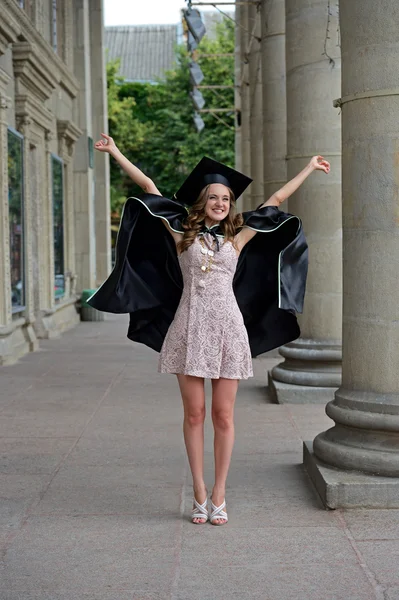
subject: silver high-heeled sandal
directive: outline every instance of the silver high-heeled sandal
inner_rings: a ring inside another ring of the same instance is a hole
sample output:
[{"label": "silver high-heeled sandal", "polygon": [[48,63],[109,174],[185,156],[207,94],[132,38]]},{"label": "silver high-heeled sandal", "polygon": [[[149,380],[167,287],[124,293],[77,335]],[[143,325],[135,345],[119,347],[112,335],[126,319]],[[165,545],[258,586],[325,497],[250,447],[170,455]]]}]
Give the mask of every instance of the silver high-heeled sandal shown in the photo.
[{"label": "silver high-heeled sandal", "polygon": [[[212,525],[221,526],[221,525],[225,525],[228,521],[228,516],[226,511],[224,510],[226,506],[226,501],[224,500],[222,504],[220,506],[216,507],[212,501],[211,502],[211,510],[210,521]],[[224,519],[224,522],[219,523],[215,522],[213,522],[217,519]]]},{"label": "silver high-heeled sandal", "polygon": [[[191,519],[194,524],[200,525],[204,524],[208,521],[209,517],[209,513],[207,508],[208,498],[206,498],[202,505],[194,497],[193,501],[194,503],[194,507],[192,511]],[[195,518],[199,519],[203,519],[203,521],[199,522],[194,521]]]}]

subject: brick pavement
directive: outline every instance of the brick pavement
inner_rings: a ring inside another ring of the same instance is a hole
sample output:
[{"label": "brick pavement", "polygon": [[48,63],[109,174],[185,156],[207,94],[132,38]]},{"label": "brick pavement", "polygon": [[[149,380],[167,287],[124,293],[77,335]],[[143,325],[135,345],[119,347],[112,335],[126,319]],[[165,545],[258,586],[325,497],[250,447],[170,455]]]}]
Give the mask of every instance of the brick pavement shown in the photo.
[{"label": "brick pavement", "polygon": [[[274,405],[269,402],[265,386],[267,369],[277,362],[271,358],[254,360],[255,378],[241,383],[236,410],[236,441],[227,492],[229,523],[225,527],[195,526],[188,521],[192,494],[181,432],[181,407],[175,377],[156,373],[157,354],[126,339],[126,317],[109,316],[106,322],[84,323],[60,339],[43,342],[41,351],[25,356],[18,364],[0,369],[0,600],[384,600],[399,600],[399,510],[324,511],[301,467],[302,439],[311,439],[330,423],[320,405]],[[212,484],[212,431],[208,412],[206,431],[206,479],[209,489]]]}]

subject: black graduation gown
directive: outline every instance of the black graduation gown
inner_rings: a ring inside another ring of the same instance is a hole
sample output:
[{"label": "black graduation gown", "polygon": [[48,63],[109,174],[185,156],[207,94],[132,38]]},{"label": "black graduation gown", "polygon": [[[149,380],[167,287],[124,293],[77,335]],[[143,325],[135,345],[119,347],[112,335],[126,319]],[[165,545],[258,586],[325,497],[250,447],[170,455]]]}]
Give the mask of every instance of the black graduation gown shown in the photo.
[{"label": "black graduation gown", "polygon": [[[150,193],[128,199],[124,208],[117,240],[115,266],[109,277],[89,300],[88,304],[99,310],[114,313],[130,313],[128,336],[132,341],[140,342],[159,352],[180,300],[183,283],[174,240],[162,222],[162,218],[177,232],[183,232],[182,222],[187,215],[187,210],[181,203]],[[247,329],[253,357],[289,342],[300,336],[300,332],[295,313],[302,312],[307,272],[307,245],[299,218],[281,211],[276,207],[268,206],[243,213],[244,225],[260,232],[242,249],[233,282],[233,289]]]}]

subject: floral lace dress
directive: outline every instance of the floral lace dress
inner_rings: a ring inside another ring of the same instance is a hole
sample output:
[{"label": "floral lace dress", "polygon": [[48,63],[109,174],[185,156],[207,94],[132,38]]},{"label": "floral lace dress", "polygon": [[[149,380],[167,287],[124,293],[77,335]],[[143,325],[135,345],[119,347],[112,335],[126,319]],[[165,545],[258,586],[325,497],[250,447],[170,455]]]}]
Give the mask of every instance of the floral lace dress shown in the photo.
[{"label": "floral lace dress", "polygon": [[220,251],[216,250],[214,240],[210,234],[203,234],[195,239],[194,243],[178,257],[183,277],[184,287],[180,302],[173,321],[169,328],[161,350],[159,362],[159,372],[166,373],[185,374],[205,378],[247,379],[253,375],[251,355],[247,331],[233,291],[232,285],[238,259],[236,251],[231,242],[225,242],[219,237]]}]

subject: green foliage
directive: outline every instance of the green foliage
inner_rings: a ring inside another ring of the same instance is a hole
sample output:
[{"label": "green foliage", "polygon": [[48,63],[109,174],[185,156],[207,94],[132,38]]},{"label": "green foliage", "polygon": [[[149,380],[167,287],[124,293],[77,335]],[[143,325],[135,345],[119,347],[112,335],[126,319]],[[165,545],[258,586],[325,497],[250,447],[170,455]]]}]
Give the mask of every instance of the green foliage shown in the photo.
[{"label": "green foliage", "polygon": [[[112,61],[107,64],[108,115],[108,122],[110,135],[115,138],[122,153],[128,156],[133,156],[139,152],[143,145],[146,134],[146,127],[139,119],[135,118],[135,111],[136,103],[134,97],[121,97],[119,93],[121,85],[124,80],[118,76],[119,66],[119,61]],[[110,177],[111,179],[111,211],[119,214],[126,198],[130,181],[119,167],[115,161],[111,161]]]},{"label": "green foliage", "polygon": [[[171,197],[197,162],[205,155],[234,166],[234,89],[202,90],[206,103],[205,108],[232,108],[232,112],[218,114],[225,124],[209,113],[201,113],[206,126],[199,134],[193,122],[194,109],[190,95],[191,87],[188,66],[190,59],[184,47],[179,45],[176,50],[177,57],[176,68],[166,73],[166,79],[155,84],[125,82],[118,74],[118,62],[108,63],[109,130],[120,150],[152,179],[164,196]],[[203,85],[234,85],[234,57],[201,57],[201,54],[234,53],[234,24],[227,20],[217,26],[217,40],[209,40],[205,35],[198,49],[198,61],[205,76]],[[126,196],[142,192],[120,170],[113,160],[111,175],[111,185],[112,209],[119,211]]]}]

